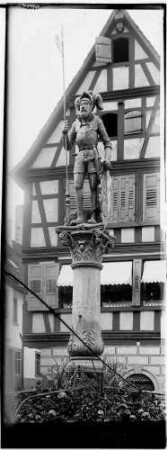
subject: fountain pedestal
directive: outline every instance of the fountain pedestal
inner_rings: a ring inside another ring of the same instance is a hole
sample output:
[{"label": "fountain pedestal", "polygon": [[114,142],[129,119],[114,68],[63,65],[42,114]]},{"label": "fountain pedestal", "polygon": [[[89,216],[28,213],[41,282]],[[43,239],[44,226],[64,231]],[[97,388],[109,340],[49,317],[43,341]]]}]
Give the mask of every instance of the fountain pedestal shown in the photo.
[{"label": "fountain pedestal", "polygon": [[[100,319],[100,272],[103,266],[102,265],[103,254],[110,250],[114,245],[115,238],[109,235],[105,229],[103,223],[94,225],[85,224],[78,225],[76,226],[60,226],[56,229],[63,244],[69,247],[72,259],[73,279],[72,323],[72,328],[80,337],[84,342],[82,343],[71,331],[70,339],[68,345],[68,351],[70,356],[70,360],[83,367],[84,366],[87,370],[91,370],[92,366],[99,370],[101,365],[97,357],[103,353],[104,346],[101,334]],[[94,353],[94,355],[84,344],[88,345]]]}]

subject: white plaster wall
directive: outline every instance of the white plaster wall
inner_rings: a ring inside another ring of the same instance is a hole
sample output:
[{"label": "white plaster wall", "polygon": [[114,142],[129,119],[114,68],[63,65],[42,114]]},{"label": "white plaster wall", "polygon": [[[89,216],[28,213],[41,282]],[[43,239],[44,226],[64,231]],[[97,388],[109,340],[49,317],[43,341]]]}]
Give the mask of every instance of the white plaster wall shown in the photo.
[{"label": "white plaster wall", "polygon": [[143,331],[153,331],[154,329],[154,311],[141,311],[140,314],[140,330]]},{"label": "white plaster wall", "polygon": [[[72,314],[61,314],[60,317],[61,318],[71,327],[72,325]],[[69,332],[69,330],[61,321],[60,324],[60,332]]]},{"label": "white plaster wall", "polygon": [[[22,342],[21,338],[23,330],[23,294],[18,291],[14,290],[12,286],[7,286],[6,289],[6,301],[7,309],[6,307],[5,328],[5,332],[6,336],[5,341],[7,346],[12,348],[21,349],[22,349]],[[13,324],[13,299],[14,297],[18,299],[18,320],[17,324]]]},{"label": "white plaster wall", "polygon": [[142,227],[142,242],[153,242],[155,238],[155,227]]},{"label": "white plaster wall", "polygon": [[121,229],[121,242],[123,243],[134,242],[135,238],[134,237],[134,228],[124,228],[126,229]]},{"label": "white plaster wall", "polygon": [[24,378],[35,378],[35,354],[36,352],[40,353],[41,352],[37,349],[33,348],[24,347]]},{"label": "white plaster wall", "polygon": [[102,313],[100,319],[101,330],[112,330],[113,320],[113,313],[111,312],[109,313]]},{"label": "white plaster wall", "polygon": [[45,327],[44,323],[43,314],[39,313],[35,313],[33,314],[32,323],[32,333],[45,333]]},{"label": "white plaster wall", "polygon": [[133,330],[133,313],[131,312],[121,312],[120,315],[120,330]]}]

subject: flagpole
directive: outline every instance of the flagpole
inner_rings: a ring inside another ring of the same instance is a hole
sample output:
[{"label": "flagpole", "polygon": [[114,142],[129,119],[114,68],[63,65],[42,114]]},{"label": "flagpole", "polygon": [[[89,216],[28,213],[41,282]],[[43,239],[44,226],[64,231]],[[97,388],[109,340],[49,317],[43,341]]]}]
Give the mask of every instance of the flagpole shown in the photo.
[{"label": "flagpole", "polygon": [[[61,26],[61,40],[60,38],[57,34],[56,37],[56,43],[59,50],[61,54],[62,58],[62,69],[63,87],[63,120],[65,123],[66,119],[66,106],[65,87],[65,64],[64,45],[64,41],[63,26]],[[69,188],[68,169],[68,156],[67,141],[67,137],[65,133],[64,138],[64,145],[66,156],[66,187],[65,196],[66,212],[66,216],[67,222],[69,222],[70,208],[70,199]]]}]

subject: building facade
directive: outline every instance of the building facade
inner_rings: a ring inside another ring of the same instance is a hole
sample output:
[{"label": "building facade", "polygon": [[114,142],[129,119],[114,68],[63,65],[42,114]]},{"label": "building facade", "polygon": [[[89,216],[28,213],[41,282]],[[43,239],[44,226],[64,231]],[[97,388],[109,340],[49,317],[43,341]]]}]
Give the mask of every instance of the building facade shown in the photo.
[{"label": "building facade", "polygon": [[[111,361],[121,364],[126,377],[151,389],[162,391],[164,387],[164,294],[166,276],[164,238],[160,220],[160,163],[163,153],[160,144],[160,59],[158,54],[125,10],[114,10],[92,49],[66,92],[67,115],[70,125],[75,117],[74,100],[85,90],[91,90],[102,93],[104,110],[100,113],[113,146],[112,161],[112,168],[102,180],[103,192],[108,193],[106,202],[103,208],[110,226],[110,233],[116,235],[116,243],[112,253],[104,255],[104,265],[101,275],[101,326],[105,347],[104,354],[109,356]],[[70,255],[67,249],[63,247],[55,231],[56,226],[63,224],[65,215],[66,155],[62,140],[63,112],[63,100],[61,100],[30,150],[12,174],[24,186],[25,194],[23,233],[23,260],[25,267],[27,284],[38,294],[70,325],[71,321],[72,291],[72,271],[70,267]],[[67,328],[33,296],[27,294],[24,335],[25,346],[41,349],[41,370],[44,374],[53,361],[51,355],[52,349],[56,358],[67,357],[67,344],[70,336]],[[74,144],[74,150],[68,154],[68,166],[70,193],[70,208],[72,212],[75,208],[73,177],[74,154],[78,152]],[[84,184],[84,206],[87,211],[90,207],[88,182]],[[103,159],[104,153],[101,142],[98,144],[99,154]]]},{"label": "building facade", "polygon": [[[24,282],[24,267],[22,263],[21,252],[21,245],[14,241],[12,241],[12,247],[8,243],[6,246],[6,256],[5,267],[6,271],[16,278],[17,280],[7,276],[5,279],[4,294],[5,301],[4,344],[4,393],[7,394],[26,389],[32,388],[36,385],[36,381],[41,378],[40,367],[40,361],[41,355],[39,349],[26,347],[23,342],[23,338],[25,298],[25,289],[20,285],[19,281]],[[5,404],[8,405],[7,408],[10,412],[10,403],[11,397],[5,396]]]},{"label": "building facade", "polygon": [[[24,293],[23,287],[17,282],[11,278],[7,278],[5,285],[5,347],[4,351],[5,359],[5,367],[4,376],[5,392],[14,392],[23,388],[23,315]],[[24,278],[23,267],[21,260],[21,251],[20,246],[14,243],[12,247],[8,245],[6,248],[6,270],[16,277],[22,282]]]}]

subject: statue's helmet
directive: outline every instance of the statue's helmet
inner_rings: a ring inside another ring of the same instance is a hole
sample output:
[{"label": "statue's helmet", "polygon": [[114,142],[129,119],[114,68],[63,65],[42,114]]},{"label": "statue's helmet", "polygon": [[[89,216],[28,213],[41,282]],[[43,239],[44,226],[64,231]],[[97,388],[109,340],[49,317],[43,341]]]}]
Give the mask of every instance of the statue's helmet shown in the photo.
[{"label": "statue's helmet", "polygon": [[84,91],[81,95],[81,96],[76,98],[75,101],[76,112],[79,113],[80,109],[80,104],[83,99],[84,99],[88,100],[91,106],[92,110],[96,107],[101,110],[103,109],[103,101],[101,96],[99,93],[95,93],[95,94],[91,91]]}]

